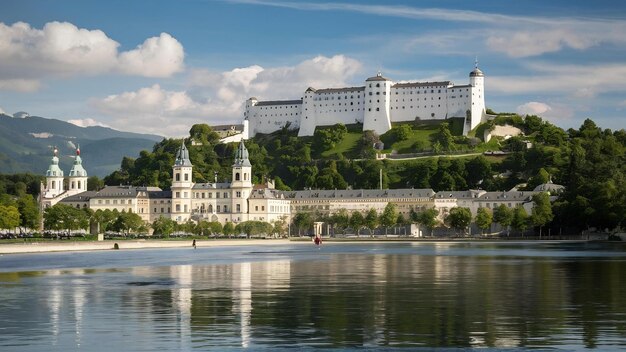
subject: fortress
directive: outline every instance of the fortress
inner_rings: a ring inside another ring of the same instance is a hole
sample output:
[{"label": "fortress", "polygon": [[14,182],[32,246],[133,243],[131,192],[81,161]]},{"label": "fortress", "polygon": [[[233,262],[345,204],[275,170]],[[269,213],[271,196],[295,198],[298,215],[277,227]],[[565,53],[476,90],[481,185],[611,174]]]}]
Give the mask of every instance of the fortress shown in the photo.
[{"label": "fortress", "polygon": [[464,119],[463,134],[465,135],[486,118],[484,91],[484,75],[476,63],[474,70],[469,73],[469,85],[454,85],[451,81],[429,82],[416,82],[396,83],[385,77],[380,73],[373,77],[367,78],[364,86],[337,88],[328,88],[316,89],[309,86],[301,99],[295,100],[261,101],[253,97],[245,102],[243,139],[253,138],[257,133],[271,133],[287,126],[298,129],[298,136],[312,136],[317,126],[330,126],[338,123],[349,124],[359,123],[363,125],[363,130],[372,130],[380,135],[388,131],[393,122],[400,122],[422,120],[444,119],[459,117]]}]

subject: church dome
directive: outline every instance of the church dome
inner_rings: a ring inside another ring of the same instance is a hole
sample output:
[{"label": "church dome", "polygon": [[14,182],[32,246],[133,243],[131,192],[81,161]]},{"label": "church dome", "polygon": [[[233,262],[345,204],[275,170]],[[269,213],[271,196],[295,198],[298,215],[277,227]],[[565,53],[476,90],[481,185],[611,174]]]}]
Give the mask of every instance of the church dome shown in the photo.
[{"label": "church dome", "polygon": [[484,75],[482,71],[477,67],[472,71],[470,73],[470,77],[483,77]]}]

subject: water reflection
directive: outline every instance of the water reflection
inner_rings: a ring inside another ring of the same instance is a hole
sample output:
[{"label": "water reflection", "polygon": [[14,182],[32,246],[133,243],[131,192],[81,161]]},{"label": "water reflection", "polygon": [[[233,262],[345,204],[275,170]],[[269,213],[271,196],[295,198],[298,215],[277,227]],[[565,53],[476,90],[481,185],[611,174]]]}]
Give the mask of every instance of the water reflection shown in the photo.
[{"label": "water reflection", "polygon": [[[504,247],[445,244],[432,244],[423,246],[403,245],[327,246],[310,253],[300,253],[300,247],[285,247],[280,252],[245,255],[245,248],[229,254],[242,260],[232,263],[212,263],[216,253],[210,250],[194,251],[198,256],[188,264],[156,266],[146,265],[124,268],[63,269],[44,272],[15,272],[0,274],[0,350],[32,350],[52,346],[59,350],[86,348],[90,350],[177,350],[238,348],[307,347],[457,347],[598,349],[619,351],[626,348],[626,286],[621,283],[626,268],[626,254],[603,248],[591,253],[582,243],[576,248],[530,248],[526,245]],[[576,256],[545,255],[564,250]],[[184,253],[153,251],[154,255],[180,255]],[[516,256],[501,255],[512,251]]]}]

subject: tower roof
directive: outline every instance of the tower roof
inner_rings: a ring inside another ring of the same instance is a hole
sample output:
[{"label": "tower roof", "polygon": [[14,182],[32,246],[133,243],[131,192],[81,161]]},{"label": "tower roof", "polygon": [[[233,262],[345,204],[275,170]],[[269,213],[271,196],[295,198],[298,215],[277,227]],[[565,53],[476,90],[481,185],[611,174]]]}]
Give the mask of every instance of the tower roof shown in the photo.
[{"label": "tower roof", "polygon": [[53,156],[51,160],[51,164],[50,164],[48,169],[46,172],[46,176],[49,177],[63,177],[64,175],[63,171],[60,169],[59,165],[58,150],[55,145],[53,152]]},{"label": "tower roof", "polygon": [[82,164],[82,160],[80,156],[80,145],[76,150],[76,156],[71,170],[70,171],[69,176],[72,177],[87,177],[87,173],[85,169],[83,168]]},{"label": "tower roof", "polygon": [[193,166],[189,158],[189,153],[183,140],[182,144],[177,153],[175,162],[175,166]]},{"label": "tower roof", "polygon": [[390,79],[383,77],[381,72],[378,72],[376,76],[367,78],[366,81],[390,81]]},{"label": "tower roof", "polygon": [[476,58],[475,62],[475,66],[474,70],[470,72],[470,77],[480,77],[484,76],[483,72],[478,68],[478,59]]},{"label": "tower roof", "polygon": [[233,166],[242,166],[251,167],[251,164],[249,160],[249,154],[247,149],[244,144],[243,140],[242,140],[239,145]]}]

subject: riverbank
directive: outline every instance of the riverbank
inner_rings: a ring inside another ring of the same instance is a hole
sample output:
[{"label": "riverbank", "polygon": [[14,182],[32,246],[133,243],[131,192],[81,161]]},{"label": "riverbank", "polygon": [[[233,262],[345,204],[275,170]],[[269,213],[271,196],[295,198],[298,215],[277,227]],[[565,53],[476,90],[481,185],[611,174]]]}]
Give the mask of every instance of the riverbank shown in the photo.
[{"label": "riverbank", "polygon": [[[0,254],[39,253],[46,252],[87,251],[110,250],[114,250],[115,244],[118,245],[119,250],[132,249],[167,248],[179,248],[192,247],[192,240],[124,240],[120,241],[110,240],[105,241],[48,241],[0,244]],[[291,242],[287,239],[219,239],[217,240],[196,240],[196,247],[250,246],[284,245]]]},{"label": "riverbank", "polygon": [[[115,243],[120,250],[162,248],[185,248],[192,247],[193,240],[107,240],[105,241],[49,241],[14,243],[0,243],[0,254],[40,253],[49,252],[90,251],[115,250]],[[375,237],[371,238],[362,236],[350,238],[324,238],[323,242],[327,244],[331,243],[340,244],[357,244],[382,242],[413,243],[419,242],[423,243],[432,242],[444,243],[473,242],[533,242],[537,243],[554,242],[590,242],[590,240],[577,238],[545,238],[540,240],[536,238],[496,238],[480,237],[472,238],[468,237],[446,238],[423,238],[391,237],[387,238]],[[252,246],[259,246],[284,245],[292,243],[311,243],[311,239],[307,237],[293,237],[289,239],[222,239],[196,240],[196,247]]]}]

